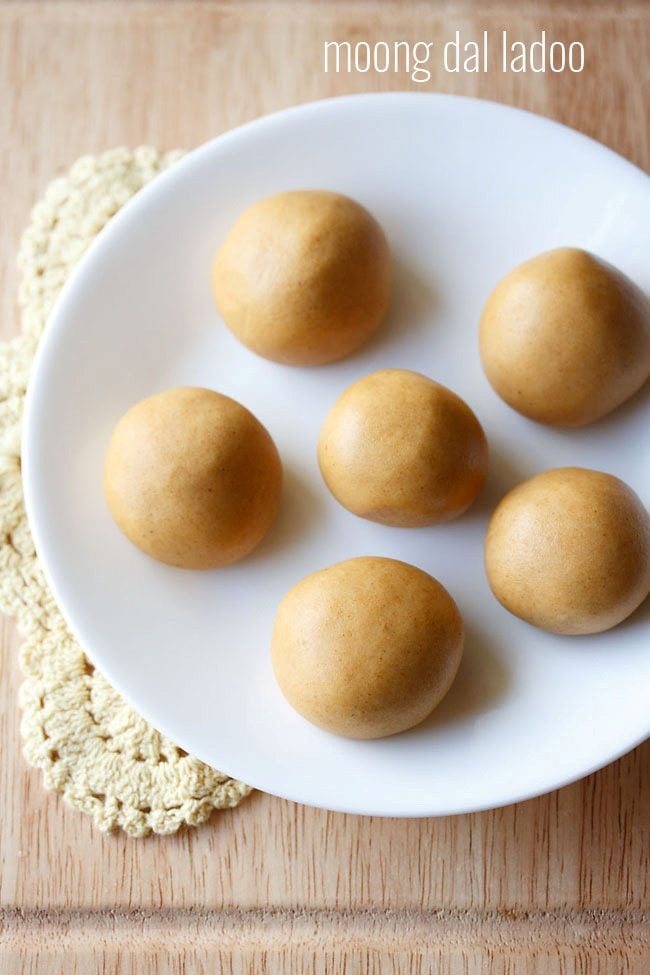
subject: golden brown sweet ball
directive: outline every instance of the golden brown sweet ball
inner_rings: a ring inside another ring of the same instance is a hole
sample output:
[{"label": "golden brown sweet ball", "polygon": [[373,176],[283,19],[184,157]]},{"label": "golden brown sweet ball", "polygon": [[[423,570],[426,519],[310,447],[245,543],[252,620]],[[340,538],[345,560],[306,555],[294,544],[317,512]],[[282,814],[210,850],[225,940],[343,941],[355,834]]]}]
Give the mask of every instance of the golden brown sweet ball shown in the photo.
[{"label": "golden brown sweet ball", "polygon": [[506,609],[537,627],[561,634],[590,634],[610,629],[630,615],[646,597],[650,589],[650,519],[639,498],[629,486],[612,475],[588,469],[568,467],[550,470],[522,483],[507,494],[496,508],[489,524],[485,546],[485,562],[488,580],[494,594]]},{"label": "golden brown sweet ball", "polygon": [[500,281],[485,304],[480,327],[480,350],[485,373],[494,390],[515,410],[536,421],[561,427],[581,427],[607,414],[633,395],[650,375],[650,303],[638,287],[618,269],[582,249],[560,248],[540,255],[518,266]]},{"label": "golden brown sweet ball", "polygon": [[455,602],[439,582],[418,568],[389,558],[361,557],[341,562],[305,577],[285,595],[278,609],[272,636],[272,660],[276,679],[288,702],[307,720],[328,731],[350,738],[377,738],[401,732],[421,722],[436,707],[450,688],[459,667],[463,646],[463,623]]},{"label": "golden brown sweet ball", "polygon": [[270,528],[279,509],[282,484],[282,469],[279,455],[271,436],[249,410],[225,395],[203,388],[177,388],[150,397],[136,404],[121,418],[112,435],[105,463],[104,485],[108,506],[118,526],[135,545],[155,559],[174,566],[192,569],[208,569],[223,566],[243,558],[258,544]]},{"label": "golden brown sweet ball", "polygon": [[337,400],[327,416],[320,432],[318,454],[321,471],[328,488],[341,504],[354,514],[379,523],[401,527],[415,527],[434,524],[455,518],[469,507],[482,488],[487,474],[488,446],[481,425],[468,405],[449,389],[418,373],[400,369],[389,369],[373,373],[352,384]]},{"label": "golden brown sweet ball", "polygon": [[317,365],[340,359],[361,346],[378,327],[386,315],[390,294],[390,257],[385,235],[374,217],[356,201],[337,193],[315,189],[280,193],[262,200],[241,213],[215,257],[212,272],[212,286],[215,303],[230,331],[252,351],[275,362],[302,366]]}]

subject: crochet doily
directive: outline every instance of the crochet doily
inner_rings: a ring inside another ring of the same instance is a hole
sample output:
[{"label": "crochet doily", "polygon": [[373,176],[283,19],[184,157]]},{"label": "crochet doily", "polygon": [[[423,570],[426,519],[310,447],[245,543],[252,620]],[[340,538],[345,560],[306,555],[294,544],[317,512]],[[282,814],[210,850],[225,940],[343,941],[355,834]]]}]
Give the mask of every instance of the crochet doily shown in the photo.
[{"label": "crochet doily", "polygon": [[24,639],[19,659],[25,679],[20,691],[24,753],[29,764],[42,769],[46,788],[62,793],[69,804],[91,815],[101,830],[120,827],[133,836],[173,832],[183,824],[196,825],[205,821],[215,809],[236,806],[250,788],[212,769],[185,753],[133,712],[88,660],[74,639],[46,586],[27,524],[21,483],[20,438],[25,393],[32,360],[52,306],[71,269],[97,234],[122,205],[162,169],[179,157],[179,151],[163,154],[145,146],[132,152],[122,149],[79,159],[66,177],[55,180],[32,212],[31,223],[22,237],[19,254],[22,335],[0,346],[0,609],[14,618]]}]

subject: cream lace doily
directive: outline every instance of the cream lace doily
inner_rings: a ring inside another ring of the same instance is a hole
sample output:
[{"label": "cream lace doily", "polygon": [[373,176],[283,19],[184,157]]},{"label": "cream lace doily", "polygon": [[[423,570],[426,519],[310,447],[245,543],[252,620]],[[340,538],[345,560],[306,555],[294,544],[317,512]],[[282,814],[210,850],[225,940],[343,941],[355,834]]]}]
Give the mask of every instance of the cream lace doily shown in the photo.
[{"label": "cream lace doily", "polygon": [[183,824],[196,825],[205,821],[215,809],[236,806],[250,788],[210,768],[185,753],[135,714],[91,664],[75,641],[48,590],[34,550],[23,503],[20,461],[20,437],[24,399],[31,363],[51,308],[71,269],[99,231],[117,210],[150,179],[180,156],[179,152],[161,154],[148,146],[132,152],[122,149],[78,160],[65,178],[55,180],[32,212],[31,223],[22,237],[19,258],[23,334],[0,346],[0,609],[14,618],[25,640],[19,658],[25,678],[20,693],[25,758],[31,765],[42,769],[45,786],[62,794],[71,805],[91,815],[102,830],[120,827],[133,836],[173,832]]}]

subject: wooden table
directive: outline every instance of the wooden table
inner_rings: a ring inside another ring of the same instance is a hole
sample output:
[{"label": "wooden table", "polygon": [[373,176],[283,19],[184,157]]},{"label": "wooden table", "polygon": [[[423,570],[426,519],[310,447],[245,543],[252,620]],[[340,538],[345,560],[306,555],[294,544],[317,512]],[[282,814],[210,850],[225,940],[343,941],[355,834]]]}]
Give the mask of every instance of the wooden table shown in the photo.
[{"label": "wooden table", "polygon": [[[27,768],[19,754],[17,637],[7,621],[2,630],[0,721],[1,906],[4,935],[0,953],[2,975],[99,972],[139,973],[352,973],[474,975],[488,971],[513,975],[641,975],[650,971],[647,918],[650,838],[650,743],[588,779],[548,796],[490,813],[417,821],[358,818],[312,810],[256,793],[234,811],[215,815],[209,825],[171,837],[134,841],[120,834],[105,836],[41,787],[40,774]],[[0,3],[0,322],[4,338],[17,331],[15,251],[31,205],[50,179],[81,154],[120,145],[191,146],[250,118],[293,103],[345,92],[404,87],[463,92],[519,105],[558,119],[603,141],[647,169],[649,165],[650,7],[642,2],[573,3],[571,15],[559,1],[526,0],[514,5],[451,0],[438,3],[324,2],[283,3],[63,2]],[[426,87],[387,74],[325,75],[321,68],[323,39],[446,40],[457,27],[471,36],[508,27],[513,37],[530,38],[542,27],[554,38],[584,42],[587,66],[581,75],[443,74],[439,69]]]}]

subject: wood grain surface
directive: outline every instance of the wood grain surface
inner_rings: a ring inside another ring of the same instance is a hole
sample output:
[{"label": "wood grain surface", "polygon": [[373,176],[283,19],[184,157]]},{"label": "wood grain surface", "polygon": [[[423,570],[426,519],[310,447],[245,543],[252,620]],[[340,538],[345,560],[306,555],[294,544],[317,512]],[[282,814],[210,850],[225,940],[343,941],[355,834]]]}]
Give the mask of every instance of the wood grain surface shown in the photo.
[{"label": "wood grain surface", "polygon": [[[548,796],[485,814],[412,821],[357,818],[304,808],[257,793],[232,812],[216,814],[208,825],[169,837],[135,841],[98,832],[91,822],[42,790],[40,773],[28,769],[20,756],[16,633],[5,620],[0,661],[0,922],[0,973],[23,973],[286,973],[468,975],[490,972],[512,975],[643,975],[650,972],[648,916],[650,852],[650,743],[590,778]],[[650,168],[650,5],[643,3],[536,1],[502,3],[436,2],[69,2],[0,2],[0,335],[8,338],[18,330],[14,254],[31,206],[49,180],[85,152],[149,142],[161,148],[193,146],[245,120],[286,105],[339,93],[405,87],[468,93],[526,107],[592,135],[646,169]],[[321,68],[324,39],[445,40],[459,27],[469,35],[506,28],[524,40],[543,28],[556,39],[583,41],[587,68],[582,75],[454,75],[437,72],[425,87],[391,75],[326,76]]]}]

